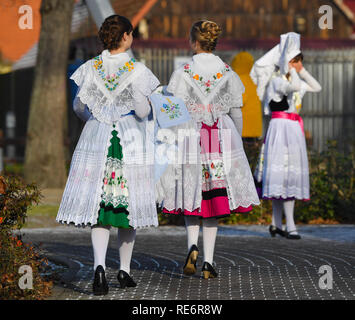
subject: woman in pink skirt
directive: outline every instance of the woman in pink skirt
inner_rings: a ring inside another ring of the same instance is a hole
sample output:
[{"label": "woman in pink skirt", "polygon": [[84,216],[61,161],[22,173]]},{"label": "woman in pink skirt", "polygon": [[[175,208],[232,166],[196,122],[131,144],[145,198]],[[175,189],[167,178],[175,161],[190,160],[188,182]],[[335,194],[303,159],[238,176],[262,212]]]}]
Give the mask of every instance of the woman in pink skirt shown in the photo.
[{"label": "woman in pink skirt", "polygon": [[164,214],[184,214],[187,233],[188,245],[188,254],[184,267],[184,274],[191,275],[196,272],[196,263],[199,251],[197,245],[201,218],[203,227],[203,255],[204,263],[202,269],[205,279],[217,277],[217,273],[212,266],[215,242],[217,233],[218,218],[225,217],[236,212],[248,212],[252,210],[252,205],[258,205],[259,201],[248,162],[244,151],[241,137],[242,127],[242,95],[244,91],[244,86],[236,73],[217,56],[212,53],[216,46],[221,29],[216,23],[209,21],[198,21],[192,26],[190,34],[190,44],[195,54],[190,62],[176,70],[171,77],[167,90],[174,95],[183,99],[193,120],[178,127],[173,132],[178,139],[178,146],[175,161],[169,165],[157,185],[158,199],[162,205]]}]

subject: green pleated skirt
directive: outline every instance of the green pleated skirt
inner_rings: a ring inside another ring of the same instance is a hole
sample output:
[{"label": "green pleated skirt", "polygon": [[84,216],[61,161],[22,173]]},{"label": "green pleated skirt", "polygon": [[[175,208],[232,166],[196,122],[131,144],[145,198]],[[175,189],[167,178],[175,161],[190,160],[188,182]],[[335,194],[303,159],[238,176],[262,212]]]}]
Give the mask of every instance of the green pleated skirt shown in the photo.
[{"label": "green pleated skirt", "polygon": [[[107,154],[103,184],[103,192],[101,198],[98,221],[97,225],[106,226],[111,226],[119,228],[131,228],[129,224],[127,207],[128,209],[128,200],[129,194],[127,182],[123,174],[123,155],[119,137],[117,136],[118,132],[114,129],[111,133],[110,145]],[[112,128],[116,128],[114,124]]]}]

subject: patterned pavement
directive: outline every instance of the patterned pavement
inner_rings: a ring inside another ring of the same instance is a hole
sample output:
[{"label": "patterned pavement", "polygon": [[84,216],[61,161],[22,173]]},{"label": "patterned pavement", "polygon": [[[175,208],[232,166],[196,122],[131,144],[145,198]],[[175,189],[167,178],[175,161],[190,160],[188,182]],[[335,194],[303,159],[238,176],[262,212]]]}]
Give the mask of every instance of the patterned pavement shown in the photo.
[{"label": "patterned pavement", "polygon": [[[280,299],[293,300],[355,300],[355,226],[300,226],[301,240],[288,240],[280,237],[270,238],[266,226],[234,226],[232,227],[220,227],[215,250],[215,263],[219,278],[204,280],[200,272],[202,264],[202,233],[199,240],[200,255],[198,261],[198,272],[193,276],[184,276],[182,270],[186,253],[186,235],[183,227],[162,227],[138,231],[131,267],[132,276],[138,284],[136,288],[121,289],[116,278],[119,268],[119,260],[116,230],[112,230],[107,257],[107,274],[110,290],[108,296],[98,297],[92,294],[93,266],[93,258],[89,228],[77,229],[73,227],[62,227],[47,229],[22,229],[23,240],[39,244],[50,260],[67,265],[69,270],[62,276],[61,284],[55,286],[51,299],[70,300],[138,300],[142,299],[153,300],[272,300]],[[324,273],[319,273],[320,266],[330,266],[333,279],[331,289],[322,289],[320,279]]]}]

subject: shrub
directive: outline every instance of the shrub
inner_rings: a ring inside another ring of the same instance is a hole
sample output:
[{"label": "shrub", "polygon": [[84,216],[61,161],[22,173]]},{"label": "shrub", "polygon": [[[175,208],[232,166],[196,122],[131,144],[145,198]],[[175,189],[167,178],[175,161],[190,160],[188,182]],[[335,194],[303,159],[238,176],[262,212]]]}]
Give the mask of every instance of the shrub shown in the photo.
[{"label": "shrub", "polygon": [[[25,185],[20,178],[13,176],[0,177],[0,256],[1,260],[0,269],[0,299],[40,299],[49,294],[50,292],[51,283],[44,280],[40,274],[45,264],[48,263],[46,259],[41,258],[37,250],[30,244],[26,244],[22,242],[21,236],[16,236],[13,231],[22,227],[25,222],[27,209],[32,205],[38,203],[41,196],[39,191],[34,184]],[[24,265],[32,267],[33,285],[33,289],[21,289],[18,284],[20,278],[23,274],[19,274],[19,268]]]},{"label": "shrub", "polygon": [[326,150],[321,153],[310,153],[310,201],[305,202],[297,201],[296,206],[295,215],[297,220],[301,222],[308,222],[313,219],[334,220],[345,223],[355,222],[355,216],[354,212],[355,200],[354,186],[355,180],[355,143],[353,143],[349,152],[340,152],[335,141],[328,141]]}]

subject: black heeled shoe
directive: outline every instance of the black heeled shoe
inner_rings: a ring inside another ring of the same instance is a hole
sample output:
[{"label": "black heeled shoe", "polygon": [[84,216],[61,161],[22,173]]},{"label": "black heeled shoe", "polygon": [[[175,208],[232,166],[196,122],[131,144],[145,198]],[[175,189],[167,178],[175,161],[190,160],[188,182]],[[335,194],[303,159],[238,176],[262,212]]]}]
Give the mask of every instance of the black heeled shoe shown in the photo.
[{"label": "black heeled shoe", "polygon": [[196,264],[199,250],[198,249],[196,245],[192,245],[192,247],[191,247],[187,257],[186,260],[185,264],[183,268],[183,273],[186,275],[192,275],[196,273]]},{"label": "black heeled shoe", "polygon": [[217,272],[216,272],[212,266],[212,265],[207,262],[204,262],[202,269],[204,279],[215,278],[218,276]]},{"label": "black heeled shoe", "polygon": [[93,291],[94,295],[98,296],[101,295],[105,295],[107,294],[109,290],[105,275],[105,271],[103,267],[100,265],[96,267],[93,285]]},{"label": "black heeled shoe", "polygon": [[286,232],[286,238],[288,239],[297,240],[301,239],[301,236],[298,234],[292,234],[290,233],[295,231],[297,230],[292,230],[294,231]]},{"label": "black heeled shoe", "polygon": [[278,234],[283,237],[286,237],[287,233],[281,229],[276,227],[277,226],[270,225],[269,230],[271,237],[275,237],[276,235],[277,234]]},{"label": "black heeled shoe", "polygon": [[120,270],[117,276],[118,282],[119,280],[120,286],[121,288],[130,287],[136,287],[137,285],[127,272]]}]

